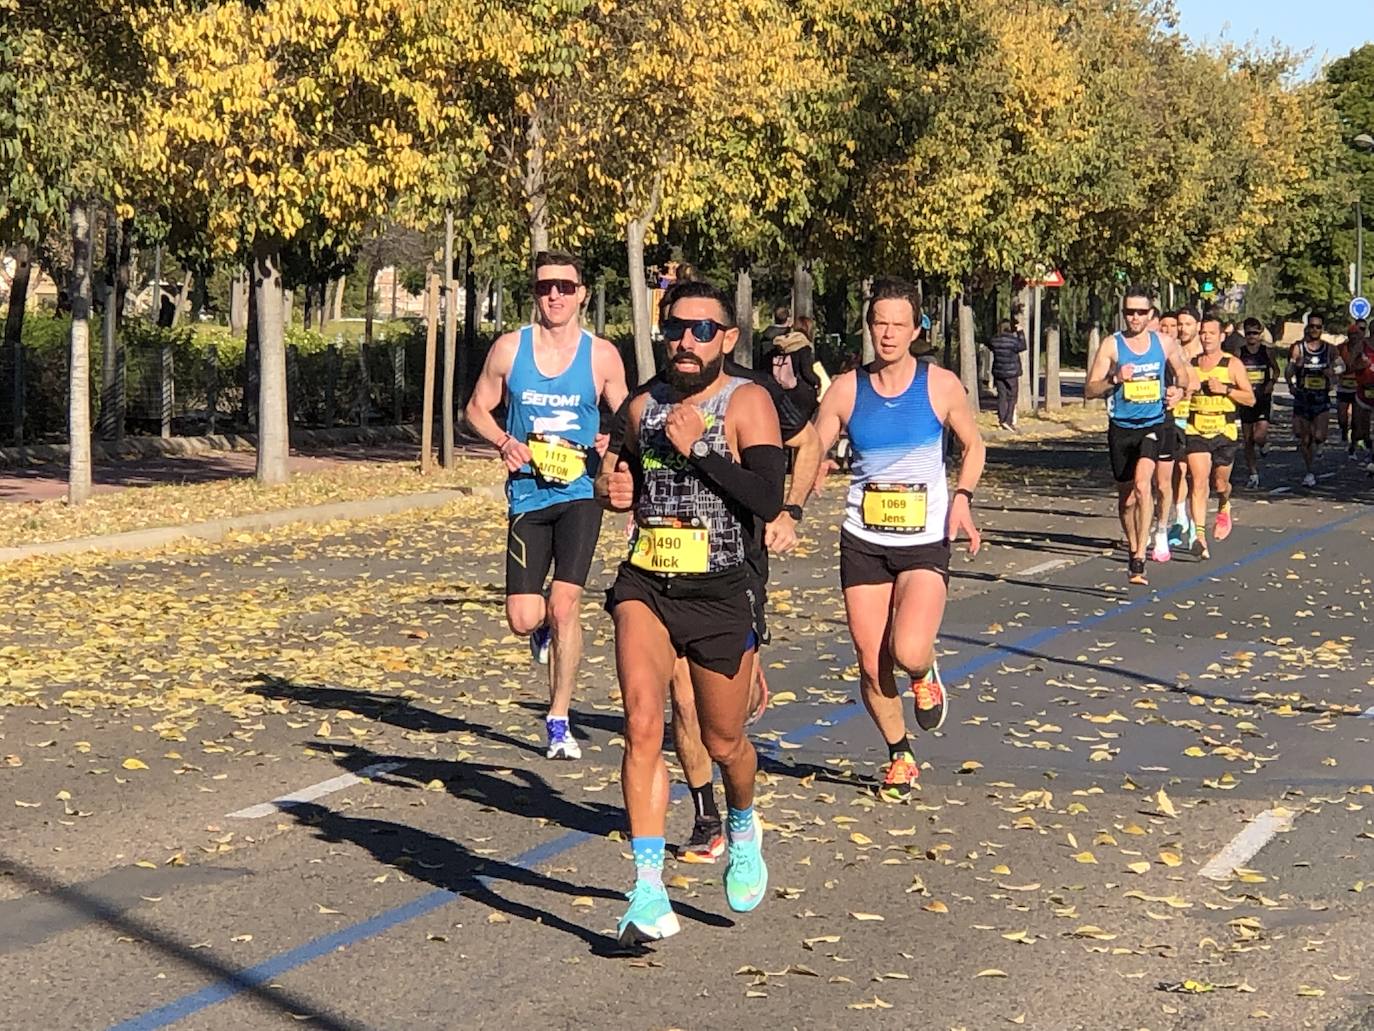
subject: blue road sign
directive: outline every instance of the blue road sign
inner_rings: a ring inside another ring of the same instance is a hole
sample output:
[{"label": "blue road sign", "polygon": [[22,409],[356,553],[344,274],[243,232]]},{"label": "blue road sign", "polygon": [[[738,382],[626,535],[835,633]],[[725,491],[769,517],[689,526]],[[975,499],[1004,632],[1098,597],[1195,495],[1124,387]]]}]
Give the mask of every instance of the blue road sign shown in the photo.
[{"label": "blue road sign", "polygon": [[1369,317],[1371,310],[1371,302],[1366,298],[1362,296],[1352,299],[1349,305],[1349,311],[1352,318],[1357,320],[1366,319]]}]

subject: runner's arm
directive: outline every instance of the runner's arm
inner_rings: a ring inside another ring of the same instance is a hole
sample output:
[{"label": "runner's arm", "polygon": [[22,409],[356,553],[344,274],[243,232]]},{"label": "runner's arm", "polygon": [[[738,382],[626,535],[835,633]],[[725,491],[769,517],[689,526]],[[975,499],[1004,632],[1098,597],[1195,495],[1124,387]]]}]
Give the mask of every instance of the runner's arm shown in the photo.
[{"label": "runner's arm", "polygon": [[1113,378],[1115,359],[1115,337],[1110,337],[1100,343],[1092,364],[1087,374],[1084,390],[1084,399],[1094,399],[1104,397],[1116,388]]},{"label": "runner's arm", "polygon": [[[643,406],[635,404],[636,398],[632,398],[621,404],[616,417],[621,427],[619,437],[608,450],[601,463],[599,472],[594,484],[594,494],[604,507],[613,511],[630,511],[642,490],[642,471],[637,450],[639,414],[634,410]],[[628,501],[625,495],[626,478],[628,476],[629,492]],[[623,462],[626,468],[620,468]]]},{"label": "runner's arm", "polygon": [[739,455],[739,463],[725,455],[712,452],[702,458],[688,457],[690,466],[724,495],[742,505],[766,522],[771,522],[781,512],[786,468],[776,410],[767,392],[753,383],[739,387],[730,400],[728,410],[728,430],[735,453]]},{"label": "runner's arm", "polygon": [[488,354],[464,414],[469,427],[480,437],[495,446],[510,472],[514,472],[530,461],[530,454],[524,441],[516,440],[496,421],[492,414],[501,402],[507,378],[512,368],[518,341],[518,333],[509,333],[497,339]]},{"label": "runner's arm", "polygon": [[1265,386],[1265,393],[1272,393],[1274,386],[1282,375],[1282,371],[1274,354],[1274,349],[1265,344],[1265,350],[1268,363],[1269,372]]},{"label": "runner's arm", "polygon": [[950,497],[946,525],[947,538],[953,543],[962,531],[969,539],[969,555],[976,555],[981,548],[981,535],[973,519],[971,507],[973,494],[981,478],[985,463],[986,449],[961,380],[951,372],[933,367],[930,371],[937,415],[959,440],[962,454],[959,473],[954,491]]},{"label": "runner's arm", "polygon": [[602,338],[596,338],[596,355],[602,368],[601,395],[610,410],[614,412],[619,410],[629,395],[624,365],[619,352],[611,342]]},{"label": "runner's arm", "polygon": [[1237,406],[1252,407],[1256,401],[1255,392],[1248,378],[1248,374],[1242,361],[1237,357],[1232,356],[1228,364],[1231,385],[1230,398]]},{"label": "runner's arm", "polygon": [[837,376],[821,401],[815,422],[815,428],[817,433],[819,456],[827,455],[836,442],[852,411],[856,389],[856,372],[851,371]]},{"label": "runner's arm", "polygon": [[1190,397],[1200,389],[1200,381],[1195,371],[1184,357],[1181,346],[1171,338],[1165,338],[1168,342],[1165,346],[1167,360],[1175,375],[1175,383],[1183,389],[1185,397]]},{"label": "runner's arm", "polygon": [[786,504],[803,506],[811,493],[820,465],[823,452],[820,446],[820,439],[816,427],[807,422],[798,433],[785,442],[785,446],[793,451],[793,467],[792,480],[786,496]]},{"label": "runner's arm", "polygon": [[1303,344],[1299,343],[1290,348],[1288,363],[1285,372],[1285,378],[1290,391],[1295,389],[1297,373],[1300,367],[1299,362],[1298,353]]}]

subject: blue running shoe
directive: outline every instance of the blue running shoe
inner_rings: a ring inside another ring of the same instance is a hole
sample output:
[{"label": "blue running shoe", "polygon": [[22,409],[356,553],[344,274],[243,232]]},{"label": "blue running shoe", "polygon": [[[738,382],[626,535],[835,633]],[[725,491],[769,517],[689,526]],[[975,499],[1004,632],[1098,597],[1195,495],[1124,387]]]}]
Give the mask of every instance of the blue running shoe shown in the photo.
[{"label": "blue running shoe", "polygon": [[618,924],[618,941],[623,946],[631,946],[662,939],[678,933],[680,929],[679,921],[673,911],[665,888],[660,884],[654,884],[638,879],[633,890],[626,895],[631,905]]},{"label": "blue running shoe", "polygon": [[1174,523],[1169,526],[1167,538],[1169,548],[1176,550],[1183,549],[1185,544],[1185,527],[1183,523]]},{"label": "blue running shoe", "polygon": [[535,629],[529,636],[529,644],[532,657],[535,663],[542,665],[547,665],[549,660],[549,653],[551,641],[551,632],[546,623]]},{"label": "blue running shoe", "polygon": [[729,843],[727,865],[724,875],[724,881],[728,905],[734,912],[749,912],[758,906],[767,891],[768,874],[761,850],[762,826],[756,814],[754,822],[754,835],[749,840]]}]

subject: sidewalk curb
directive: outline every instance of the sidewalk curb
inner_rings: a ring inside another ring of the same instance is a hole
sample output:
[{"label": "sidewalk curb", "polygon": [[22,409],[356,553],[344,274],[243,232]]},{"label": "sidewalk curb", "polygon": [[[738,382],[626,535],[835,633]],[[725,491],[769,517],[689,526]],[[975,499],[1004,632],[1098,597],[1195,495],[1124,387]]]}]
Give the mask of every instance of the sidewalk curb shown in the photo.
[{"label": "sidewalk curb", "polygon": [[320,523],[343,519],[360,519],[441,507],[461,498],[473,496],[504,500],[503,487],[493,486],[466,486],[420,493],[277,510],[183,525],[154,527],[114,534],[0,548],[0,565],[32,558],[92,553],[114,553],[152,550],[180,540],[197,539],[214,542],[235,533],[260,531],[292,523]]}]

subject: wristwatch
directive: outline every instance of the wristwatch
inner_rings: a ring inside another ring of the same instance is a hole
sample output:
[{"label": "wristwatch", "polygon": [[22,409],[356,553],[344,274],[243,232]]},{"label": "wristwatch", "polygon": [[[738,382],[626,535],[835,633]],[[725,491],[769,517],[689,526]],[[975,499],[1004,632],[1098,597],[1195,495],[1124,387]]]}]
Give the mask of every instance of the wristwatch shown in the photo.
[{"label": "wristwatch", "polygon": [[804,513],[801,505],[793,504],[783,505],[781,511],[789,515],[796,523],[801,521]]},{"label": "wristwatch", "polygon": [[695,459],[700,460],[706,458],[711,452],[710,446],[704,438],[700,438],[692,443],[690,450],[690,456]]}]

